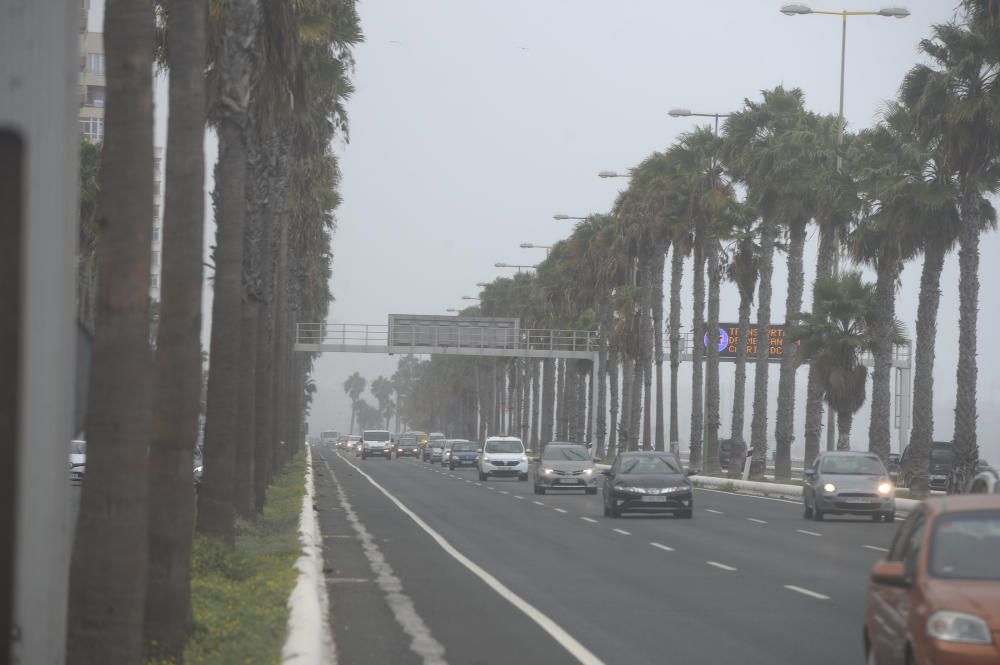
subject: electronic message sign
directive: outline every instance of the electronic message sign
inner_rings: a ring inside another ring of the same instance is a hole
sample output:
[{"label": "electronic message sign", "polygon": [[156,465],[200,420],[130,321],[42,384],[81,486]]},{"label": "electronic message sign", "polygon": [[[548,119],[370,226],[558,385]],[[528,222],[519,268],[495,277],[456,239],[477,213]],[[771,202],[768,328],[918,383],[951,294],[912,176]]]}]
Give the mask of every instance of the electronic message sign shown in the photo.
[{"label": "electronic message sign", "polygon": [[[735,360],[740,339],[738,323],[720,323],[718,343],[719,355],[720,360]],[[769,327],[768,346],[769,350],[768,360],[774,362],[780,362],[784,354],[786,328],[785,324],[774,324]],[[751,324],[746,342],[747,361],[753,362],[757,354],[758,332],[756,324]],[[707,349],[708,339],[707,333],[704,341]]]}]

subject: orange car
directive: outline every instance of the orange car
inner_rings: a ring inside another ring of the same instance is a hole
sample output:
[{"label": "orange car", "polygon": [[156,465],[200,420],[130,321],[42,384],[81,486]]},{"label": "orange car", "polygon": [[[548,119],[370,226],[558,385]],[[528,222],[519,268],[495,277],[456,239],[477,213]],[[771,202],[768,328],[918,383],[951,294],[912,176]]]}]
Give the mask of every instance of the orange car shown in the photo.
[{"label": "orange car", "polygon": [[886,559],[874,565],[869,586],[864,627],[864,645],[869,665],[1000,665],[1000,495],[977,494],[929,499],[920,505],[898,529]]}]

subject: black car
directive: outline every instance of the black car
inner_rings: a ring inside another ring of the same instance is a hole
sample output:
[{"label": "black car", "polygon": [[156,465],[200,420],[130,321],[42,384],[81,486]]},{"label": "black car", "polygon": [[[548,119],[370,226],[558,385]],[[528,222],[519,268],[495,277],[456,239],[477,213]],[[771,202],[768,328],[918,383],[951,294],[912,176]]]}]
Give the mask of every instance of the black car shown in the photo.
[{"label": "black car", "polygon": [[660,452],[629,452],[618,455],[610,470],[601,472],[605,476],[604,493],[604,516],[619,517],[625,512],[645,513],[671,513],[680,518],[692,518],[693,496],[692,486],[678,459],[673,454]]},{"label": "black car", "polygon": [[407,456],[418,457],[420,453],[419,441],[416,435],[408,434],[402,434],[397,438],[396,449],[397,458]]},{"label": "black car", "polygon": [[[732,454],[734,442],[733,439],[723,439],[719,441],[720,465],[723,470],[728,470]],[[740,457],[739,459],[740,465],[739,467],[742,471],[746,458],[746,446],[737,443],[740,449],[739,453]]]},{"label": "black car", "polygon": [[451,444],[451,453],[448,461],[449,469],[453,470],[457,467],[467,466],[472,467],[476,466],[478,460],[481,444],[476,442],[458,441]]},{"label": "black car", "polygon": [[[929,453],[928,480],[930,489],[934,490],[947,491],[953,462],[953,447],[951,441],[933,441]],[[903,487],[909,487],[913,479],[912,473],[908,472],[908,458],[913,455],[911,446],[907,445],[903,452],[899,462],[901,470],[902,482]]]}]

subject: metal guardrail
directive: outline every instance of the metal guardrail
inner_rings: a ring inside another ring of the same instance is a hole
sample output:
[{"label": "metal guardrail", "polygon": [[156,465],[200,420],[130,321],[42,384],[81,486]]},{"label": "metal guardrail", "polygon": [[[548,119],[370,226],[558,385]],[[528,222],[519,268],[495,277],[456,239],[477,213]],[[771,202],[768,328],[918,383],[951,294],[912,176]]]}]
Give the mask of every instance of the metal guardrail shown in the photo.
[{"label": "metal guardrail", "polygon": [[403,349],[410,347],[426,347],[576,352],[597,353],[599,344],[599,337],[596,331],[532,329],[505,330],[492,327],[460,327],[452,325],[410,327],[392,330],[386,325],[319,323],[299,323],[297,327],[297,344],[354,347],[388,347]]}]

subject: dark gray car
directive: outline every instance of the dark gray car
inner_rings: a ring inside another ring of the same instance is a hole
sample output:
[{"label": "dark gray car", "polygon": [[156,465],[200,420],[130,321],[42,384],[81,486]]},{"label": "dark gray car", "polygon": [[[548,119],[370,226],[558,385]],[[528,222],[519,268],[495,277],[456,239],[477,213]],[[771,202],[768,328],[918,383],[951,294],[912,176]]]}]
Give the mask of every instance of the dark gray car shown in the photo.
[{"label": "dark gray car", "polygon": [[884,520],[891,523],[895,518],[894,486],[885,467],[877,456],[870,453],[847,451],[825,452],[818,457],[812,467],[804,471],[803,499],[804,503],[804,516],[819,521],[829,514],[869,515],[875,521]]},{"label": "dark gray car", "polygon": [[593,461],[586,447],[578,444],[553,442],[546,445],[541,457],[533,466],[534,490],[535,494],[544,494],[547,490],[584,489],[586,494],[597,494],[598,480]]}]

